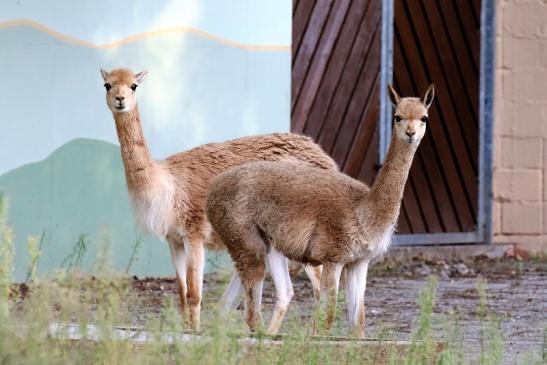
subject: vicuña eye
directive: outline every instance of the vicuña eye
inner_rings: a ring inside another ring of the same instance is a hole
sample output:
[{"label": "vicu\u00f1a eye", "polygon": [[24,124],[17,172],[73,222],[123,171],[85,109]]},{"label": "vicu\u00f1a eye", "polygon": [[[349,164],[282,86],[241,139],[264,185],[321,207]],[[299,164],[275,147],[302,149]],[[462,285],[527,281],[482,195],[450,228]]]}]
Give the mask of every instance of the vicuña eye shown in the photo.
[{"label": "vicu\u00f1a eye", "polygon": [[112,86],[108,83],[105,83],[104,86],[107,92],[111,89]]},{"label": "vicu\u00f1a eye", "polygon": [[394,115],[394,120],[397,124],[398,123],[403,119],[399,116],[397,115],[395,117]]},{"label": "vicu\u00f1a eye", "polygon": [[423,123],[427,123],[428,121],[428,116],[423,116],[421,119],[421,120]]},{"label": "vicu\u00f1a eye", "polygon": [[136,90],[138,85],[136,84],[132,84],[130,88],[134,91]]}]

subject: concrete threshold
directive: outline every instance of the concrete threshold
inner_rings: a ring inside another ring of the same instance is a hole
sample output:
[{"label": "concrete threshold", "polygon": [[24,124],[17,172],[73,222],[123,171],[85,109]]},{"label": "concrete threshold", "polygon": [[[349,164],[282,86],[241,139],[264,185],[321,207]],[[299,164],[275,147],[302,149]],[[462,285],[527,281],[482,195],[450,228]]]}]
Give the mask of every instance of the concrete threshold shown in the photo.
[{"label": "concrete threshold", "polygon": [[[64,324],[54,323],[49,325],[49,335],[55,338],[70,340],[77,340],[100,341],[105,338],[116,341],[127,341],[144,344],[156,341],[161,341],[170,344],[177,342],[186,342],[207,340],[212,338],[202,332],[189,331],[182,331],[175,333],[168,333],[164,332],[157,334],[135,327],[125,327],[119,326],[109,327],[105,327],[92,324],[83,325],[75,324]],[[391,341],[376,339],[362,339],[353,337],[335,336],[318,336],[314,335],[305,337],[306,341],[319,344],[336,345],[347,343],[361,343],[368,346],[382,346],[393,345],[405,347],[411,345],[411,341]],[[242,343],[255,344],[282,345],[285,339],[289,338],[289,335],[283,334],[273,335],[266,335],[248,334],[234,334]],[[27,327],[25,324],[14,324],[14,327],[23,329]]]},{"label": "concrete threshold", "polygon": [[406,262],[415,259],[433,261],[457,262],[482,258],[486,258],[492,260],[501,259],[507,257],[515,257],[516,254],[514,245],[502,244],[472,244],[468,245],[451,245],[425,246],[391,247],[387,254],[378,262],[387,261]]},{"label": "concrete threshold", "polygon": [[[211,337],[199,332],[183,331],[176,333],[152,333],[136,327],[106,327],[90,324],[84,326],[77,324],[61,324],[55,323],[49,325],[49,335],[54,338],[71,342],[97,342],[102,340],[115,341],[127,341],[133,343],[137,351],[150,344],[159,343],[173,345],[177,343],[203,342],[212,341]],[[330,347],[334,350],[345,351],[348,346],[352,346],[364,358],[373,359],[375,364],[387,364],[391,353],[404,354],[413,344],[409,341],[390,341],[374,339],[365,339],[337,336],[309,336],[301,341],[304,346],[311,346]],[[273,347],[282,346],[289,335],[283,334],[274,336],[245,334],[235,334],[244,352],[246,357],[252,359],[259,355],[254,350],[260,347]],[[445,344],[435,343],[436,351],[439,352],[443,350]],[[23,329],[28,327],[24,324],[15,324],[14,327]],[[291,337],[291,341],[299,342],[299,340]]]}]

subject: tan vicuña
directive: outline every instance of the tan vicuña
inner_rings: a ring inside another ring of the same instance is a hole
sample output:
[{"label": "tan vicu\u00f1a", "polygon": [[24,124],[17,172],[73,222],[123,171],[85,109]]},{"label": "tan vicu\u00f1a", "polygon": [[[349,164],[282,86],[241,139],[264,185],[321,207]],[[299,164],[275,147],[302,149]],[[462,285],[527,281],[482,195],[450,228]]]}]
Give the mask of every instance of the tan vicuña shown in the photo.
[{"label": "tan vicu\u00f1a", "polygon": [[[136,90],[142,82],[147,73],[141,72],[136,74],[126,69],[116,69],[109,72],[101,70],[107,91],[106,96],[107,104],[113,114],[121,149],[128,189],[134,205],[137,220],[147,230],[169,242],[173,262],[175,266],[182,309],[189,307],[191,328],[199,329],[204,263],[204,245],[216,249],[224,248],[219,240],[215,239],[205,213],[205,198],[210,179],[233,167],[253,161],[301,161],[317,168],[337,170],[336,164],[323,150],[308,137],[289,133],[281,133],[241,138],[221,143],[206,144],[174,155],[162,161],[154,161],[146,145],[136,99]],[[239,278],[236,274],[232,279],[226,295],[232,303],[237,295]],[[320,268],[305,267],[306,271],[316,286],[318,291]]]},{"label": "tan vicu\u00f1a", "polygon": [[235,168],[218,176],[210,185],[207,202],[207,213],[213,227],[227,247],[241,278],[246,296],[247,323],[251,329],[256,329],[260,316],[261,289],[267,262],[276,288],[276,303],[268,331],[271,335],[277,332],[292,296],[292,286],[288,272],[288,258],[306,264],[323,265],[321,284],[321,301],[327,303],[327,328],[331,325],[335,311],[336,298],[341,272],[345,269],[345,285],[351,331],[364,337],[364,296],[369,262],[387,250],[398,218],[405,185],[415,152],[426,130],[427,112],[435,94],[431,85],[423,98],[402,98],[390,87],[390,96],[395,107],[393,133],[386,160],[372,188],[342,173],[332,170],[315,169],[298,162],[256,162]]}]

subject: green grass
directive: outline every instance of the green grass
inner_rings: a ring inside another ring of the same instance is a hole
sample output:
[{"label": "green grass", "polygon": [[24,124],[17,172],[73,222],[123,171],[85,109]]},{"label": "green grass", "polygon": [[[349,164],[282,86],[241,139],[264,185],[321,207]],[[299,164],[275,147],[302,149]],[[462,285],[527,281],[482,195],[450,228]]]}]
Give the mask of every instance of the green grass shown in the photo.
[{"label": "green grass", "polygon": [[[168,298],[161,313],[148,321],[144,328],[152,337],[144,344],[116,337],[115,327],[131,322],[125,301],[130,300],[137,302],[141,299],[131,292],[131,282],[123,274],[112,269],[110,254],[110,241],[108,232],[102,232],[98,257],[91,274],[84,275],[70,268],[80,261],[86,251],[87,237],[80,237],[64,268],[45,279],[40,279],[37,273],[41,249],[40,240],[32,237],[28,239],[28,249],[31,259],[27,277],[27,289],[24,294],[11,285],[14,252],[13,233],[8,224],[5,204],[0,203],[0,364],[278,364],[376,364],[380,363],[399,364],[467,364],[470,359],[464,359],[463,328],[457,313],[448,313],[444,318],[444,347],[440,352],[433,328],[437,320],[434,315],[436,292],[436,279],[430,278],[419,299],[420,310],[408,347],[404,350],[388,341],[394,334],[388,330],[380,332],[378,346],[363,347],[360,342],[340,343],[331,346],[308,337],[309,327],[300,323],[298,315],[289,314],[285,328],[287,335],[273,345],[270,338],[258,332],[252,345],[241,341],[246,329],[241,319],[216,313],[206,319],[202,325],[203,331],[191,341],[169,341],[169,336],[183,334],[184,324],[176,303]],[[500,364],[503,359],[503,343],[498,317],[487,309],[485,282],[478,284],[479,299],[477,313],[481,324],[480,341],[480,352],[473,356],[472,363],[481,365]],[[74,341],[59,334],[52,335],[49,326],[54,323],[77,323],[79,334],[85,338],[92,323],[97,330],[99,339]],[[532,354],[521,357],[521,364],[541,364],[543,354]]]}]

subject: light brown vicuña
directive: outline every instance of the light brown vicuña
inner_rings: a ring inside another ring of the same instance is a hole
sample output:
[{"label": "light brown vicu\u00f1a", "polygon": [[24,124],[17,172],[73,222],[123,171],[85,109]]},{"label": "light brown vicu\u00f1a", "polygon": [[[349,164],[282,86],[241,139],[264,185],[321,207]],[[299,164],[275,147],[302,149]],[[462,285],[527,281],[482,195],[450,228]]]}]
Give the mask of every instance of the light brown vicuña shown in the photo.
[{"label": "light brown vicu\u00f1a", "polygon": [[390,96],[395,107],[393,134],[386,160],[372,188],[338,171],[314,169],[299,163],[275,162],[256,162],[235,168],[218,176],[210,185],[207,204],[207,213],[213,227],[227,247],[241,278],[246,296],[247,322],[251,329],[256,328],[260,317],[261,288],[267,262],[277,290],[277,300],[268,330],[271,334],[277,332],[292,296],[292,286],[288,277],[286,257],[292,260],[315,265],[324,264],[321,282],[321,301],[327,305],[327,328],[332,323],[341,271],[345,269],[345,285],[348,304],[350,328],[360,336],[364,337],[364,297],[369,260],[384,253],[390,245],[392,233],[397,221],[405,185],[415,152],[426,130],[427,112],[435,94],[432,84],[423,98],[402,98],[390,87]]},{"label": "light brown vicu\u00f1a", "polygon": [[[207,144],[172,156],[162,161],[153,160],[145,142],[136,97],[136,90],[146,76],[146,72],[135,74],[126,69],[116,69],[109,72],[101,70],[107,91],[106,99],[114,118],[121,149],[128,189],[134,205],[137,221],[150,232],[168,240],[176,271],[182,308],[189,307],[191,327],[195,329],[199,328],[204,262],[204,244],[213,249],[224,248],[214,236],[204,211],[206,194],[210,180],[218,174],[238,165],[257,160],[274,161],[279,160],[300,161],[319,168],[337,170],[336,166],[332,159],[308,137],[288,133],[247,137],[220,143]],[[320,271],[313,269],[314,276],[320,275]]]}]

